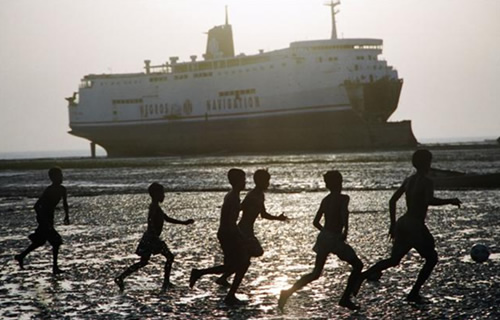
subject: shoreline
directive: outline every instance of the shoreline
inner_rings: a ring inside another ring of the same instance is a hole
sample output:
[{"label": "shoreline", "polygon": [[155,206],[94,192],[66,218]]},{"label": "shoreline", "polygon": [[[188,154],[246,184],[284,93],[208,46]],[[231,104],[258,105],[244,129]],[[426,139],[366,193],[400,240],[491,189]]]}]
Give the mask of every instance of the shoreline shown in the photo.
[{"label": "shoreline", "polygon": [[[228,157],[263,156],[283,156],[306,155],[340,155],[352,153],[399,152],[412,151],[416,148],[363,148],[361,149],[345,149],[328,152],[320,152],[266,153],[219,153],[199,155],[177,156],[137,157],[118,157],[98,156],[94,158],[90,156],[47,157],[0,159],[0,170],[31,170],[46,169],[54,166],[58,166],[68,169],[78,168],[85,169],[135,167],[152,167],[165,165],[165,161],[173,161],[187,159],[199,159],[205,157],[223,158]],[[432,151],[447,150],[468,150],[491,149],[500,149],[500,145],[495,140],[489,141],[478,142],[434,143],[419,144],[417,148],[426,148]]]}]

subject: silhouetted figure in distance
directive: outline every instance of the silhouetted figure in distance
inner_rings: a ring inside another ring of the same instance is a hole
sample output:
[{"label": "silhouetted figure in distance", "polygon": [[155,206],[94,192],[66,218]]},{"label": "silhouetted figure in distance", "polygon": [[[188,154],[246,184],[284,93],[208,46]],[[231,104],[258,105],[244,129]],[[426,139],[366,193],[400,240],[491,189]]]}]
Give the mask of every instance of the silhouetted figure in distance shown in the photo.
[{"label": "silhouetted figure in distance", "polygon": [[[348,207],[350,199],[348,195],[342,194],[342,176],[337,170],[327,172],[324,176],[325,185],[331,192],[322,201],[312,224],[320,231],[313,249],[316,253],[315,265],[312,272],[303,276],[289,289],[281,291],[278,303],[279,308],[282,309],[286,303],[287,299],[295,292],[320,277],[327,258],[330,253],[336,254],[338,258],[349,263],[352,267],[351,273],[348,279],[346,288],[339,302],[339,305],[353,310],[360,308],[352,302],[350,298],[356,283],[358,283],[363,266],[363,264],[349,244],[345,243],[348,233],[348,222],[349,214]],[[319,223],[324,215],[324,226]]]},{"label": "silhouetted figure in distance", "polygon": [[[246,239],[248,252],[251,257],[257,257],[262,256],[264,252],[261,245],[254,232],[254,224],[259,214],[263,219],[284,221],[288,219],[283,213],[278,216],[274,216],[268,213],[265,207],[265,198],[264,193],[268,188],[270,184],[270,180],[271,176],[267,170],[260,169],[255,171],[253,177],[255,186],[245,197],[241,205],[243,213],[238,225],[240,230]],[[226,273],[215,282],[223,286],[229,286],[227,279],[231,274],[230,273]]]},{"label": "silhouetted figure in distance", "polygon": [[192,269],[190,279],[190,287],[192,288],[198,279],[204,275],[209,274],[235,273],[234,280],[224,301],[229,305],[236,305],[242,303],[235,295],[235,294],[250,264],[250,257],[246,248],[246,240],[237,225],[240,208],[240,193],[245,187],[245,173],[241,169],[229,169],[228,178],[232,188],[225,196],[221,211],[220,222],[217,237],[220,243],[224,256],[224,263],[223,265],[205,269]]},{"label": "silhouetted figure in distance", "polygon": [[162,254],[167,260],[164,269],[164,279],[162,291],[166,291],[171,286],[170,279],[171,267],[174,260],[174,256],[169,249],[165,242],[161,240],[160,235],[163,228],[164,221],[175,224],[179,224],[188,225],[194,223],[193,218],[183,221],[172,218],[166,215],[163,211],[159,204],[165,200],[165,193],[164,188],[161,184],[154,182],[149,186],[148,191],[152,200],[149,207],[147,229],[143,235],[135,253],[141,257],[140,261],[127,268],[124,272],[114,279],[120,290],[124,291],[124,279],[131,274],[141,268],[147,265],[151,255]]},{"label": "silhouetted figure in distance", "polygon": [[48,174],[52,184],[47,187],[36,203],[34,207],[36,214],[36,219],[38,223],[38,227],[33,234],[29,235],[32,244],[20,254],[14,257],[19,264],[20,268],[24,269],[24,258],[32,251],[44,245],[47,241],[51,244],[53,252],[53,274],[56,275],[65,272],[58,267],[58,255],[60,246],[63,242],[61,237],[58,232],[54,229],[54,212],[57,205],[63,199],[63,206],[65,213],[64,222],[66,225],[70,224],[68,211],[67,194],[66,188],[62,185],[63,179],[62,169],[56,167],[49,169]]},{"label": "silhouetted figure in distance", "polygon": [[[390,258],[381,261],[362,273],[362,279],[377,280],[381,277],[381,271],[398,265],[403,257],[413,248],[425,259],[425,263],[418,275],[416,282],[407,297],[408,301],[419,303],[423,303],[420,293],[420,289],[431,273],[438,260],[438,256],[435,247],[435,242],[425,223],[428,207],[451,204],[459,207],[461,202],[458,198],[447,199],[441,199],[434,197],[434,190],[433,181],[426,176],[431,167],[432,155],[430,151],[423,149],[415,151],[412,157],[412,164],[417,169],[416,173],[405,179],[403,183],[395,192],[391,198],[389,203],[390,215],[390,227],[389,234],[393,241],[393,245]],[[406,197],[407,212],[396,221],[396,204],[404,193]]]}]

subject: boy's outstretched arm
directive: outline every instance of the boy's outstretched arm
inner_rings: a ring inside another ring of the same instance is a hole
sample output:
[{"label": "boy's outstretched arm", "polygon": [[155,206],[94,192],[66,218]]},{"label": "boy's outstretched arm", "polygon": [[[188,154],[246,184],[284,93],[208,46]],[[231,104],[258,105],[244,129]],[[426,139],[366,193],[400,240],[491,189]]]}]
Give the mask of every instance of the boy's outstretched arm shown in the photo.
[{"label": "boy's outstretched arm", "polygon": [[193,219],[189,219],[182,221],[184,220],[178,220],[170,217],[165,214],[164,215],[164,220],[170,223],[176,224],[180,224],[187,225],[194,223],[194,221]]},{"label": "boy's outstretched arm", "polygon": [[453,198],[443,199],[434,197],[433,196],[429,202],[429,205],[435,206],[446,205],[450,204],[453,205],[460,207],[460,206],[462,202],[457,198]]},{"label": "boy's outstretched arm", "polygon": [[428,191],[428,204],[432,206],[438,206],[451,204],[460,207],[461,201],[457,198],[452,198],[444,199],[438,198],[434,196],[434,185],[432,181],[431,181],[427,187]]},{"label": "boy's outstretched arm", "polygon": [[270,220],[275,220],[284,221],[288,219],[284,214],[285,213],[280,214],[279,216],[275,216],[268,213],[265,207],[266,206],[262,206],[261,213],[262,218]]},{"label": "boy's outstretched arm", "polygon": [[397,202],[405,192],[406,188],[406,179],[401,186],[397,189],[391,198],[389,202],[390,221],[390,225],[389,236],[393,239],[395,235],[394,234],[396,222],[396,212]]}]

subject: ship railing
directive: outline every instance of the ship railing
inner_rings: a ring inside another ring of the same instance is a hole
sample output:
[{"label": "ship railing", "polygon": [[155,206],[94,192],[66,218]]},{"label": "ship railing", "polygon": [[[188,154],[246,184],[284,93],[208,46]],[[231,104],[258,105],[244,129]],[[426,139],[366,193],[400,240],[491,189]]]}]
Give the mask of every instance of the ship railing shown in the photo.
[{"label": "ship railing", "polygon": [[272,59],[266,55],[253,55],[251,56],[240,56],[236,57],[217,60],[212,60],[197,62],[193,62],[177,63],[174,65],[168,65],[172,73],[179,73],[194,72],[230,68],[244,66],[263,63],[269,62]]}]

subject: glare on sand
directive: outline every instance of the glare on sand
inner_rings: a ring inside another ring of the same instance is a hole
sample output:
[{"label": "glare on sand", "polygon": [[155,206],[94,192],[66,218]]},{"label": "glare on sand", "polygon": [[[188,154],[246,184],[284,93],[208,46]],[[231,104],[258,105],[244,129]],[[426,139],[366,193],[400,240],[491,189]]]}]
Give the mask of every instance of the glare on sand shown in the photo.
[{"label": "glare on sand", "polygon": [[[45,246],[27,257],[24,270],[20,270],[12,258],[28,244],[27,236],[37,227],[32,206],[46,180],[44,175],[26,170],[26,174],[0,176],[0,191],[7,196],[0,197],[0,250],[2,261],[0,268],[0,318],[120,318],[219,319],[334,318],[351,317],[369,319],[392,318],[427,318],[430,313],[437,318],[499,318],[500,293],[499,238],[500,193],[496,190],[439,191],[441,197],[459,197],[465,205],[461,209],[439,207],[430,209],[427,223],[435,239],[440,260],[422,292],[433,304],[417,306],[406,303],[404,299],[424,262],[414,250],[403,259],[401,266],[386,271],[378,284],[364,284],[355,300],[363,309],[353,313],[336,305],[345,287],[350,267],[334,256],[329,256],[321,278],[291,296],[282,314],[277,308],[279,292],[313,269],[315,254],[312,250],[318,232],[311,223],[321,200],[328,193],[323,188],[321,173],[334,167],[344,173],[346,192],[351,198],[348,242],[356,251],[366,268],[389,254],[390,246],[387,236],[389,218],[387,204],[393,190],[409,172],[406,152],[378,154],[340,154],[334,160],[330,155],[290,156],[185,159],[174,163],[164,159],[146,159],[148,166],[138,168],[76,169],[68,170],[71,225],[66,226],[57,221],[55,226],[64,239],[59,264],[68,272],[56,277],[51,276],[51,247]],[[248,303],[240,308],[229,308],[222,302],[228,291],[214,284],[215,277],[203,277],[192,290],[187,286],[191,269],[209,267],[222,262],[221,251],[216,235],[222,199],[227,188],[226,171],[231,166],[242,167],[249,173],[260,167],[268,167],[272,175],[272,189],[266,195],[266,206],[272,214],[284,213],[291,218],[287,223],[257,219],[255,230],[266,252],[253,261],[237,295]],[[154,256],[147,267],[126,279],[124,294],[120,294],[112,280],[125,267],[139,260],[134,251],[145,227],[149,199],[145,191],[146,181],[163,180],[170,189],[162,206],[171,216],[181,219],[193,218],[197,222],[189,226],[166,224],[162,235],[175,256],[171,278],[176,287],[164,294],[160,293],[163,274],[164,257]],[[476,152],[469,154],[461,152],[436,152],[437,163],[443,167],[499,168],[497,152],[479,164]],[[474,263],[469,256],[471,246],[478,241],[487,244],[493,252],[486,263]],[[406,209],[401,203],[399,214]],[[93,182],[89,188],[85,181]]]},{"label": "glare on sand", "polygon": [[[65,241],[62,251],[61,263],[69,272],[55,279],[50,276],[50,253],[48,247],[36,252],[26,260],[27,270],[19,271],[14,263],[7,263],[2,272],[2,316],[26,314],[51,316],[92,315],[111,316],[128,315],[182,318],[188,312],[194,312],[208,318],[224,317],[235,312],[242,316],[249,315],[261,318],[272,318],[278,315],[276,305],[280,290],[288,287],[303,274],[312,271],[315,253],[311,249],[317,233],[311,223],[316,207],[324,193],[295,193],[287,203],[288,194],[268,194],[267,199],[270,208],[283,209],[292,219],[285,223],[263,220],[257,220],[256,230],[266,252],[263,256],[254,260],[243,283],[240,298],[248,301],[247,307],[236,311],[225,308],[222,302],[225,292],[214,283],[214,278],[206,277],[191,291],[187,286],[189,272],[192,267],[207,267],[221,261],[219,246],[215,236],[219,220],[215,213],[224,193],[214,193],[209,197],[203,197],[203,204],[196,205],[199,193],[168,194],[165,207],[180,218],[194,217],[197,222],[191,227],[167,225],[164,232],[165,239],[176,256],[172,276],[176,289],[164,295],[159,294],[164,260],[155,256],[148,267],[127,280],[125,294],[119,294],[111,278],[125,266],[138,259],[133,253],[144,227],[145,207],[137,209],[139,203],[144,203],[144,195],[129,195],[127,201],[121,201],[124,196],[101,196],[91,209],[87,205],[93,198],[81,197],[73,199],[73,225],[58,227]],[[403,267],[387,272],[379,286],[365,285],[357,300],[364,308],[363,314],[368,318],[376,318],[387,310],[395,310],[402,315],[408,312],[420,314],[435,309],[445,315],[460,311],[463,305],[472,303],[470,294],[481,292],[490,303],[498,299],[490,296],[499,282],[498,257],[494,254],[487,263],[480,265],[467,260],[468,239],[496,239],[492,229],[485,227],[485,221],[472,221],[468,208],[458,210],[438,209],[431,214],[429,224],[436,237],[441,260],[424,291],[434,302],[430,308],[413,310],[402,301],[423,262],[413,253],[403,261]],[[332,255],[328,260],[322,277],[292,297],[285,311],[287,315],[300,317],[342,314],[346,312],[336,304],[345,286],[349,267]],[[375,212],[351,214],[351,221],[349,242],[355,248],[366,266],[387,255],[389,244],[385,239],[388,218],[383,207],[375,206]],[[18,219],[9,219],[10,228],[2,227],[4,235],[16,235],[20,232],[25,233],[33,222],[28,218],[30,213],[17,212]],[[361,192],[349,192],[354,197],[373,198],[373,203],[390,196],[390,191]],[[13,254],[23,246],[24,242],[18,239],[7,241],[5,236],[2,244],[5,252]],[[498,193],[490,192],[491,199],[498,198]],[[491,223],[489,215],[478,215]],[[213,213],[209,214],[202,208],[210,208]],[[460,193],[461,197],[467,198],[467,193]],[[353,210],[359,204],[354,201]],[[483,227],[475,227],[479,222]]]}]

